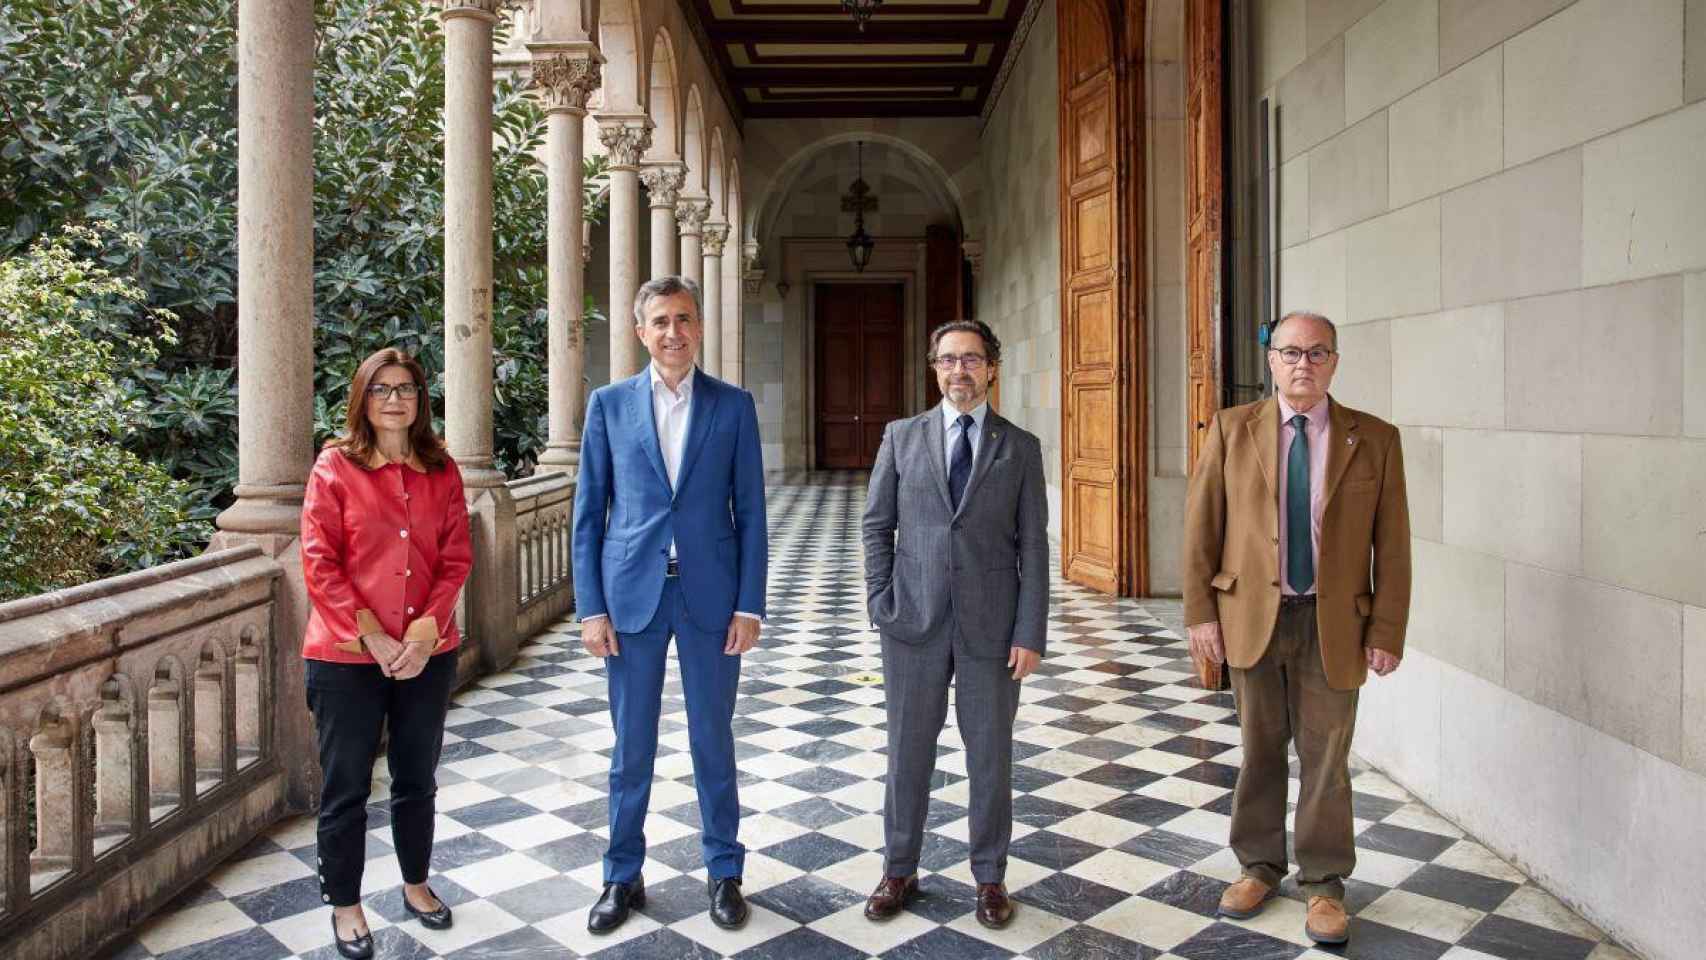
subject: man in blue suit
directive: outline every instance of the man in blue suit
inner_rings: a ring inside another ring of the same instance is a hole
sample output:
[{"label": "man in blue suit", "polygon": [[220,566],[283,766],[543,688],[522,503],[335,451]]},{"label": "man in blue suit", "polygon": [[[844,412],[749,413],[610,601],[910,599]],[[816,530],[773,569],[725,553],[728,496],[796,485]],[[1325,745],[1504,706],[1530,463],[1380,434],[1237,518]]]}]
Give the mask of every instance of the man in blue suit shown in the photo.
[{"label": "man in blue suit", "polygon": [[646,371],[592,392],[586,414],[574,515],[573,560],[576,601],[585,649],[606,660],[609,698],[616,737],[609,778],[609,842],[604,860],[604,892],[589,914],[588,931],[607,934],[643,905],[644,822],[650,797],[668,645],[675,638],[682,675],[713,922],[729,930],[744,925],[748,911],[740,890],[745,848],[738,841],[739,814],[732,724],[742,655],[756,644],[765,607],[768,548],[762,461],[755,404],[750,393],[698,371],[694,364],[704,331],[699,287],[690,279],[669,275],[641,286],[634,301],[635,330],[653,358]]}]

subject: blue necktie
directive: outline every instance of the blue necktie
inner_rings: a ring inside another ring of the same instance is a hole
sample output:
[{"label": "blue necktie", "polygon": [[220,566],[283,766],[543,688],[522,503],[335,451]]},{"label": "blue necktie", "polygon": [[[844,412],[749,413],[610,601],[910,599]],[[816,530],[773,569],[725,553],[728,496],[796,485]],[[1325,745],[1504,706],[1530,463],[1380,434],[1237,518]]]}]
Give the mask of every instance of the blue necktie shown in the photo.
[{"label": "blue necktie", "polygon": [[962,414],[956,422],[962,431],[954,447],[948,477],[949,487],[953,508],[958,511],[972,469],[972,448],[969,435],[976,421],[968,414]]},{"label": "blue necktie", "polygon": [[1294,592],[1305,594],[1314,583],[1308,438],[1306,431],[1308,418],[1299,413],[1289,420],[1294,429],[1294,437],[1289,450],[1287,468],[1286,530],[1287,536],[1287,579]]}]

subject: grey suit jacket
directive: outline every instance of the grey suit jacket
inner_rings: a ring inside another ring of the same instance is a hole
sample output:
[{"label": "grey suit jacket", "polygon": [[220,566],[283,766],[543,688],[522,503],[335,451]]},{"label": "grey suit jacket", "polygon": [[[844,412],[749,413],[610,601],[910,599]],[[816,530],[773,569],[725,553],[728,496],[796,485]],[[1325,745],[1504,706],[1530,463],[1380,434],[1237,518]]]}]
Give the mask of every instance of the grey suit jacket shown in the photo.
[{"label": "grey suit jacket", "polygon": [[1048,513],[1039,439],[989,410],[960,510],[954,512],[949,495],[941,409],[938,405],[921,415],[888,423],[871,477],[862,525],[869,616],[886,636],[902,643],[923,644],[948,636],[966,657],[1006,659],[1010,645],[1044,652],[1049,582]]}]

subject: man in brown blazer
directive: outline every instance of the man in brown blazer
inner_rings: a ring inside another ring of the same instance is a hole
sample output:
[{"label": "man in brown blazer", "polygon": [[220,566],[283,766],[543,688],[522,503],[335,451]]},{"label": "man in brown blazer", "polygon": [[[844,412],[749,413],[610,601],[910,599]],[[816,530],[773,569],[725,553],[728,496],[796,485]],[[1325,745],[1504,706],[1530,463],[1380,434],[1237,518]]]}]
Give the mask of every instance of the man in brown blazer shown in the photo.
[{"label": "man in brown blazer", "polygon": [[1256,915],[1286,873],[1287,743],[1293,740],[1302,766],[1294,836],[1299,886],[1309,899],[1305,931],[1316,943],[1339,944],[1348,939],[1343,880],[1355,865],[1348,755],[1354,729],[1358,692],[1370,669],[1382,677],[1397,668],[1403,651],[1411,582],[1409,523],[1399,433],[1391,424],[1333,401],[1327,393],[1338,362],[1334,324],[1316,313],[1287,314],[1273,330],[1268,356],[1277,396],[1217,412],[1191,478],[1187,500],[1184,557],[1185,617],[1193,656],[1229,665],[1241,730],[1243,761],[1234,793],[1230,843],[1242,866],[1242,878],[1223,893],[1219,914],[1241,920]]}]

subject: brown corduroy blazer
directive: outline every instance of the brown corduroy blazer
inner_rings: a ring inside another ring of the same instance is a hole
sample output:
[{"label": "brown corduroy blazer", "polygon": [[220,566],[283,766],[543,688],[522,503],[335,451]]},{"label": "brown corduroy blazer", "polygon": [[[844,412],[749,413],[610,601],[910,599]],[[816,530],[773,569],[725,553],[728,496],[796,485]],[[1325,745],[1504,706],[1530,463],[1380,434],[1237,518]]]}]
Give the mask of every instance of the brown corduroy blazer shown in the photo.
[{"label": "brown corduroy blazer", "polygon": [[[1324,671],[1334,689],[1360,688],[1367,675],[1365,646],[1402,656],[1411,590],[1410,534],[1404,472],[1398,430],[1384,420],[1331,401],[1329,447],[1317,576],[1317,621]],[[1229,664],[1242,670],[1255,666],[1268,646],[1279,610],[1278,402],[1271,398],[1217,412],[1189,483],[1185,519],[1183,571],[1186,624],[1219,621]]]}]

